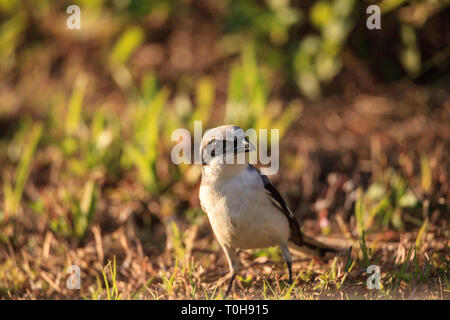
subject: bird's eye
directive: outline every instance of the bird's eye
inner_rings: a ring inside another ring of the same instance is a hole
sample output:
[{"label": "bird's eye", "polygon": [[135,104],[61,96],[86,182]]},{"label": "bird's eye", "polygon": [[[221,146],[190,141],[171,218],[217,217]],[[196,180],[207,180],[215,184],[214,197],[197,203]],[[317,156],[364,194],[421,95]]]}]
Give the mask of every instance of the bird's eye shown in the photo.
[{"label": "bird's eye", "polygon": [[215,155],[215,149],[213,149],[211,153],[211,156],[214,157]]}]

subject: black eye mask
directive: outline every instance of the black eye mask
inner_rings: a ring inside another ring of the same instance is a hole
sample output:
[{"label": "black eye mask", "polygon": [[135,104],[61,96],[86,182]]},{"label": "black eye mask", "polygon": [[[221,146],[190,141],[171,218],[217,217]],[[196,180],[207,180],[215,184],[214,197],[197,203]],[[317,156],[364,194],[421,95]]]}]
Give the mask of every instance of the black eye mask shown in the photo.
[{"label": "black eye mask", "polygon": [[209,163],[216,155],[220,155],[218,153],[219,152],[222,150],[219,148],[217,148],[217,144],[218,140],[214,139],[213,138],[202,150],[202,164],[205,165],[209,164]]},{"label": "black eye mask", "polygon": [[234,154],[237,155],[237,148],[238,140],[235,136],[233,141],[222,139],[214,139],[209,142],[202,150],[202,164],[207,165],[214,158],[220,155],[225,155],[226,150],[233,150]]},{"label": "black eye mask", "polygon": [[[241,137],[248,142],[248,140],[245,135],[241,128],[234,126],[234,132],[227,132],[225,139],[221,137],[213,137],[203,148],[201,152],[202,164],[207,165],[214,158],[218,156],[225,156],[227,150],[231,154],[232,151],[236,156],[239,152],[239,148],[238,144]],[[250,148],[246,149],[245,152],[249,152]]]}]

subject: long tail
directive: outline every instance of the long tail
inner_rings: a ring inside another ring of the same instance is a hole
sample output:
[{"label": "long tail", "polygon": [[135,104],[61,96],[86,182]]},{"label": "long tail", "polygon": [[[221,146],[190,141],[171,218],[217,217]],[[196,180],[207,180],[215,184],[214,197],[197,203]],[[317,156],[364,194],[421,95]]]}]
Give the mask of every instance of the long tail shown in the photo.
[{"label": "long tail", "polygon": [[289,248],[293,251],[294,254],[301,255],[315,255],[324,256],[328,252],[339,254],[348,254],[351,250],[351,246],[345,244],[341,241],[337,240],[334,240],[335,243],[331,244],[325,243],[334,241],[331,239],[321,241],[303,234],[303,242],[301,246],[300,246],[290,240],[289,244]]}]

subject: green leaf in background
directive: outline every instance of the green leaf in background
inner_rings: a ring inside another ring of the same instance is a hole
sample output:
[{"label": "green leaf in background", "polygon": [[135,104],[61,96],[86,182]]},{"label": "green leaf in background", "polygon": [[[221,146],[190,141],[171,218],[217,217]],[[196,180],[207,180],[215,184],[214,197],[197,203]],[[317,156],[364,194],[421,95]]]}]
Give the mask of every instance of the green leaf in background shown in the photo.
[{"label": "green leaf in background", "polygon": [[225,115],[225,122],[235,124],[243,128],[247,128],[254,127],[256,120],[260,118],[266,112],[268,93],[261,71],[258,66],[256,59],[254,45],[250,44],[245,47],[242,51],[241,58],[241,63],[235,64],[232,68],[228,90],[228,96]]},{"label": "green leaf in background", "polygon": [[397,208],[392,212],[391,222],[394,227],[399,230],[404,230],[404,224],[402,220],[402,216],[403,212],[401,208]]},{"label": "green leaf in background", "polygon": [[357,199],[355,205],[355,212],[356,226],[357,232],[360,237],[363,236],[364,229],[365,225],[366,210],[366,206],[364,194],[362,188],[358,188],[357,191]]},{"label": "green leaf in background", "polygon": [[65,124],[66,124],[65,128],[68,135],[72,135],[76,133],[79,128],[81,120],[82,112],[82,105],[85,92],[88,83],[88,79],[83,75],[80,75],[76,80],[72,94],[72,95],[69,101],[68,109]]},{"label": "green leaf in background", "polygon": [[375,201],[379,200],[384,196],[386,192],[386,188],[385,187],[382,183],[377,182],[370,185],[366,193],[366,195],[370,200]]},{"label": "green leaf in background", "polygon": [[278,119],[275,123],[273,127],[279,129],[280,140],[283,136],[284,136],[287,130],[291,125],[292,123],[298,119],[301,114],[303,109],[303,105],[299,102],[294,101],[286,108]]},{"label": "green leaf in background", "polygon": [[313,25],[320,29],[321,28],[325,26],[331,19],[333,15],[332,9],[329,2],[324,1],[319,1],[315,2],[311,9],[310,16],[311,21]]},{"label": "green leaf in background", "polygon": [[409,1],[410,0],[382,0],[380,4],[379,2],[380,9],[383,14],[395,9],[396,8]]},{"label": "green leaf in background", "polygon": [[323,82],[327,82],[333,79],[339,72],[342,66],[341,59],[330,54],[324,53],[326,52],[322,52],[317,55],[316,63],[317,77]]},{"label": "green leaf in background", "polygon": [[401,207],[406,208],[412,208],[416,206],[418,201],[418,200],[412,191],[408,189],[403,196],[399,199],[399,203],[397,204]]},{"label": "green leaf in background", "polygon": [[[5,62],[9,61],[13,58],[16,48],[19,44],[21,37],[21,35],[26,26],[26,16],[22,13],[18,13],[20,14],[15,15],[10,19],[0,25],[0,58]],[[9,64],[9,68],[13,67],[13,64]]]},{"label": "green leaf in background", "polygon": [[169,89],[163,88],[158,92],[150,106],[146,112],[145,122],[146,122],[145,130],[146,134],[144,136],[143,142],[145,143],[144,148],[146,152],[148,160],[152,163],[156,160],[158,147],[157,147],[159,132],[159,118],[165,104],[169,95]]},{"label": "green leaf in background", "polygon": [[33,156],[36,150],[43,131],[43,123],[38,122],[33,125],[26,146],[20,159],[20,161],[14,177],[15,182],[13,187],[8,181],[4,181],[4,192],[5,196],[4,201],[4,212],[0,219],[1,220],[7,220],[9,215],[16,214],[19,207],[23,192],[27,181],[31,171],[32,166]]},{"label": "green leaf in background", "polygon": [[80,202],[76,204],[72,212],[73,216],[74,226],[75,235],[80,239],[84,237],[89,227],[89,225],[92,220],[95,211],[96,205],[96,191],[97,189],[94,180],[89,180],[85,185],[83,190],[83,194]]},{"label": "green leaf in background", "polygon": [[228,90],[228,100],[233,101],[240,101],[244,99],[244,78],[243,71],[240,65],[236,64],[232,66],[229,79]]},{"label": "green leaf in background", "polygon": [[296,75],[295,79],[300,90],[308,99],[313,100],[317,99],[321,94],[321,83],[328,83],[338,74],[342,67],[342,63],[340,55],[348,36],[354,25],[352,14],[357,3],[353,0],[332,0],[330,1],[317,1],[312,7],[310,11],[310,16],[311,24],[321,32],[320,36],[314,35],[308,35],[303,38],[294,56],[293,64]]},{"label": "green leaf in background", "polygon": [[240,126],[244,128],[243,124],[248,114],[248,109],[245,103],[244,82],[244,78],[243,71],[240,65],[234,65],[231,70],[231,74],[229,79],[228,90],[228,97],[226,105],[225,116],[225,123],[233,123]]},{"label": "green leaf in background", "polygon": [[95,189],[96,187],[94,181],[90,180],[86,184],[84,188],[83,195],[80,205],[80,211],[82,215],[87,217],[91,217],[94,211],[95,205]]},{"label": "green leaf in background", "polygon": [[119,38],[116,43],[110,55],[110,59],[112,63],[117,64],[115,63],[125,64],[128,60],[132,53],[140,46],[144,39],[144,34],[143,30],[139,27],[135,26],[131,26],[126,29]]},{"label": "green leaf in background", "polygon": [[426,195],[430,192],[432,184],[432,174],[431,170],[430,163],[427,156],[423,153],[420,158],[421,174],[421,186],[422,190]]},{"label": "green leaf in background", "polygon": [[153,72],[149,72],[145,74],[144,74],[141,85],[141,90],[144,101],[144,103],[150,103],[151,99],[153,99],[155,94],[157,93],[157,80],[155,75]]},{"label": "green leaf in background", "polygon": [[132,162],[135,166],[139,173],[139,180],[147,186],[151,186],[154,182],[156,178],[148,163],[144,153],[136,147],[129,145],[126,145],[124,150],[126,155]]},{"label": "green leaf in background", "polygon": [[254,45],[249,45],[244,48],[242,55],[242,70],[244,77],[244,85],[246,86],[247,92],[248,103],[251,110],[250,115],[251,117],[256,118],[263,112],[266,106],[267,100],[267,91],[262,74],[257,62]]},{"label": "green leaf in background", "polygon": [[139,172],[139,178],[144,184],[150,192],[156,191],[158,185],[156,175],[156,162],[159,150],[158,146],[160,117],[169,95],[169,90],[165,88],[161,88],[151,101],[137,108],[134,120],[133,129],[133,136],[132,141],[126,144],[124,148],[125,153],[125,157],[135,165]]},{"label": "green leaf in background", "polygon": [[417,43],[416,34],[414,28],[410,25],[406,24],[402,24],[401,29],[401,37],[403,45],[400,54],[400,61],[407,72],[413,79],[418,76],[420,72],[421,68],[421,57],[420,50]]},{"label": "green leaf in background", "polygon": [[9,12],[16,8],[19,3],[19,1],[17,0],[3,0],[1,1],[0,2],[0,10],[2,11]]},{"label": "green leaf in background", "polygon": [[365,223],[365,229],[370,228],[372,225],[373,221],[376,216],[381,216],[386,213],[386,211],[390,206],[389,195],[385,195],[375,206],[373,206],[369,213],[368,219]]},{"label": "green leaf in background", "polygon": [[133,77],[130,71],[126,66],[126,63],[135,50],[141,45],[145,37],[143,30],[137,26],[129,26],[122,34],[116,42],[112,51],[109,56],[109,69],[113,78],[117,84],[131,95],[136,95],[136,89],[133,84]]},{"label": "green leaf in background", "polygon": [[363,232],[361,233],[359,243],[363,258],[364,266],[366,268],[370,265],[371,255],[371,249],[369,248],[367,248],[366,241],[366,235],[365,231],[361,231]]},{"label": "green leaf in background", "polygon": [[215,97],[215,86],[213,80],[209,77],[202,77],[198,82],[196,88],[196,97],[197,107],[191,117],[191,130],[193,130],[193,121],[202,121],[205,125],[208,120],[210,115],[211,109],[213,105]]},{"label": "green leaf in background", "polygon": [[418,233],[415,243],[416,252],[419,251],[419,250],[425,239],[425,237],[427,233],[429,224],[428,220],[426,220],[421,227]]}]

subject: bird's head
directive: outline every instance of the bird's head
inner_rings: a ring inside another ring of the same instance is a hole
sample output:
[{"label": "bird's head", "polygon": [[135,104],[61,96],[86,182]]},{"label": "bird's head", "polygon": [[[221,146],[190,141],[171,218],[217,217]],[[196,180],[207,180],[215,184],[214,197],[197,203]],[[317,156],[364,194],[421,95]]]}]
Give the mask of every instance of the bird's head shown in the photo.
[{"label": "bird's head", "polygon": [[240,127],[232,125],[224,125],[207,131],[204,136],[201,142],[200,151],[203,166],[216,167],[221,166],[221,167],[233,165],[245,165],[246,157],[241,155],[256,149],[254,145],[247,140],[244,132]]}]

